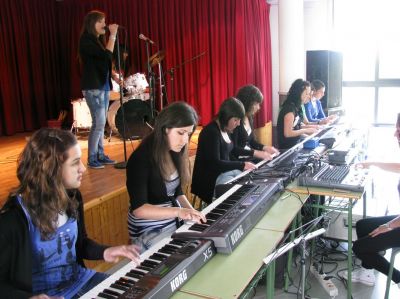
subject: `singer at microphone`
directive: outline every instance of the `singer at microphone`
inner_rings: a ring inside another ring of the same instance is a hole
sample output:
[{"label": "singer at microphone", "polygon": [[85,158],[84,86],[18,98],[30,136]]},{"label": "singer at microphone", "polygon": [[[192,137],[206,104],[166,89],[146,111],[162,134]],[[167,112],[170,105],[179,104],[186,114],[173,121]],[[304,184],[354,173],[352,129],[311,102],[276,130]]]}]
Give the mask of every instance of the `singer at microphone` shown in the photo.
[{"label": "singer at microphone", "polygon": [[[91,116],[95,123],[91,128],[88,140],[88,167],[94,169],[104,169],[106,164],[115,164],[116,162],[105,154],[103,145],[104,135],[104,129],[106,122],[106,114],[103,112],[108,110],[109,102],[109,93],[112,88],[112,55],[117,37],[118,27],[117,23],[106,26],[105,13],[97,10],[92,10],[86,15],[83,22],[79,44],[79,58],[82,68],[81,89],[88,105]],[[108,28],[110,34],[108,40],[106,40],[106,28]]]},{"label": "singer at microphone", "polygon": [[150,43],[150,44],[154,44],[154,41],[153,41],[149,38],[142,34],[140,34],[139,37],[139,39],[143,40]]},{"label": "singer at microphone", "polygon": [[[116,24],[111,24],[114,25],[118,25],[118,29],[122,29],[125,30],[126,28],[124,26]],[[110,26],[112,25],[108,25],[104,27],[104,30],[109,31],[111,30],[109,30],[109,26]]]}]

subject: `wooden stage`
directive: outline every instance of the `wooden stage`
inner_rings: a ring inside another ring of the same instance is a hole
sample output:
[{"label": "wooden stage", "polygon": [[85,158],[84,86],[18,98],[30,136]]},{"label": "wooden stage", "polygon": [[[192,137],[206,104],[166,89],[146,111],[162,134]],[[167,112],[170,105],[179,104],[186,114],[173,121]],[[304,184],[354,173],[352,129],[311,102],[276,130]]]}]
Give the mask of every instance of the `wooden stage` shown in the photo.
[{"label": "wooden stage", "polygon": [[[2,206],[12,188],[18,185],[18,181],[16,175],[16,170],[17,160],[19,155],[26,143],[27,138],[32,134],[19,134],[9,137],[1,137],[0,140],[0,178],[2,183],[0,193],[0,205]],[[84,175],[81,190],[86,204],[94,199],[115,191],[125,186],[125,170],[118,170],[111,166],[106,166],[105,169],[97,170],[88,168]],[[124,158],[122,141],[113,136],[111,143],[105,140],[105,146],[106,152],[110,157],[122,162]],[[78,137],[82,150],[82,161],[86,166],[87,160],[87,137]],[[137,141],[132,145],[127,141],[127,147],[128,159],[133,147],[137,147]]]},{"label": "wooden stage", "polygon": [[[83,176],[82,184],[80,189],[82,193],[85,205],[85,220],[88,233],[91,238],[103,244],[115,245],[128,244],[127,217],[129,205],[129,198],[126,189],[126,174],[125,169],[117,169],[110,165],[106,165],[104,169],[87,169]],[[0,206],[2,206],[6,200],[10,191],[18,185],[18,181],[16,174],[17,160],[28,139],[32,133],[24,133],[8,137],[0,137],[0,178],[1,182],[0,195]],[[124,161],[124,156],[123,141],[118,137],[113,136],[110,142],[104,139],[105,152],[113,159],[120,161]],[[87,134],[83,135],[81,134],[77,136],[82,149],[82,161],[86,166],[87,160]],[[104,270],[111,266],[101,261],[99,262],[87,261],[86,264],[99,270]],[[140,141],[126,141],[127,159],[135,148],[136,149]],[[189,155],[194,155],[197,148],[197,140],[198,132],[196,132],[192,138]]]},{"label": "wooden stage", "polygon": [[[127,215],[129,207],[129,199],[126,188],[126,178],[125,169],[115,169],[112,165],[108,165],[103,169],[87,169],[83,176],[82,184],[80,189],[83,195],[84,203],[86,228],[90,237],[100,243],[111,245],[128,244]],[[0,207],[4,204],[10,191],[18,185],[18,181],[16,175],[17,160],[19,155],[32,133],[25,133],[7,137],[0,137],[0,178],[1,182],[0,195]],[[120,138],[113,136],[110,142],[104,140],[105,151],[111,158],[120,161],[124,160],[123,142]],[[190,163],[193,165],[193,160],[197,147],[199,129],[193,134],[189,148]],[[78,139],[82,149],[82,161],[86,166],[87,160],[87,135],[79,134]],[[86,265],[100,271],[105,270],[111,266],[101,261],[97,262],[87,261]],[[265,141],[260,138],[264,144],[271,144],[271,123],[258,132],[265,137],[265,128],[269,132],[268,137]],[[140,141],[127,141],[126,144],[128,158],[133,151],[138,145]],[[188,186],[184,186],[183,189],[191,202],[192,198]]]},{"label": "wooden stage", "polygon": [[[116,169],[112,166],[106,165],[104,169],[92,169],[88,168],[83,177],[82,185],[80,189],[83,195],[85,204],[90,205],[93,200],[121,189],[125,187],[125,180],[126,178],[124,169]],[[18,185],[18,181],[16,175],[16,165],[18,157],[31,133],[24,133],[8,137],[0,137],[0,178],[1,182],[0,195],[0,206],[3,205],[9,193],[14,187]],[[124,156],[123,143],[121,139],[113,136],[110,143],[107,138],[104,142],[106,153],[113,159],[120,161],[124,161]],[[87,136],[77,136],[82,149],[82,161],[86,166],[87,160]],[[138,145],[140,141],[126,141],[127,159],[133,151]],[[197,137],[195,132],[190,145],[190,155],[194,155],[197,145]]]}]

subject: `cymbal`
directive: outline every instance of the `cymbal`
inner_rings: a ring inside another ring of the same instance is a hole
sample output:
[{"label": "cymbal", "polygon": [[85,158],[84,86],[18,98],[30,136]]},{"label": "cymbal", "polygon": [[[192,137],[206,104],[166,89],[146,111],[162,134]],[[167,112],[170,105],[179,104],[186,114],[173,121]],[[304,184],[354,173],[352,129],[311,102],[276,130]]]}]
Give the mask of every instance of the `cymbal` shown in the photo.
[{"label": "cymbal", "polygon": [[152,67],[158,64],[163,60],[165,56],[165,51],[163,50],[161,50],[151,56],[149,59],[149,62]]}]

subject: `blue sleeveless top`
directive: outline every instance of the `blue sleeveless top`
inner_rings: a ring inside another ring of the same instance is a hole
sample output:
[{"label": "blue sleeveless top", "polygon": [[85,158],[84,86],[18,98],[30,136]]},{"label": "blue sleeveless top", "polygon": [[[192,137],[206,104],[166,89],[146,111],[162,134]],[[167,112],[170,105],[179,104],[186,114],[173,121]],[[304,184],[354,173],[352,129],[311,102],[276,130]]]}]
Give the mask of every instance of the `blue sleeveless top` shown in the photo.
[{"label": "blue sleeveless top", "polygon": [[27,218],[28,223],[32,249],[32,286],[34,294],[45,294],[51,296],[62,296],[67,299],[73,297],[90,279],[96,272],[93,270],[82,267],[76,261],[76,256],[75,245],[77,238],[78,231],[76,219],[69,218],[66,223],[58,228],[51,239],[42,241],[39,229],[34,225],[30,216],[23,204],[21,197],[16,196]]}]

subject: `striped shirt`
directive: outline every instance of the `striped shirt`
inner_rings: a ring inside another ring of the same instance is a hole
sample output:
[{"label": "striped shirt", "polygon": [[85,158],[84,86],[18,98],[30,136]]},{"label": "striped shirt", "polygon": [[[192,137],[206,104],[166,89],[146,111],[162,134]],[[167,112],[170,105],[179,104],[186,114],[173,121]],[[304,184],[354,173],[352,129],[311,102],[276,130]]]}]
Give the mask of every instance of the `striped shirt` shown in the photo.
[{"label": "striped shirt", "polygon": [[[175,218],[170,218],[157,220],[151,219],[144,219],[135,217],[132,213],[128,213],[128,227],[129,235],[131,239],[136,238],[145,232],[157,229],[161,229],[165,227],[169,226],[175,223]],[[180,184],[180,178],[177,171],[171,175],[170,180],[163,181],[166,185],[167,195],[172,197],[175,193],[176,189]],[[154,205],[160,207],[172,207],[173,205],[171,200],[167,199],[165,203]]]}]

